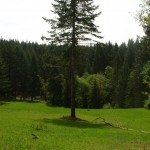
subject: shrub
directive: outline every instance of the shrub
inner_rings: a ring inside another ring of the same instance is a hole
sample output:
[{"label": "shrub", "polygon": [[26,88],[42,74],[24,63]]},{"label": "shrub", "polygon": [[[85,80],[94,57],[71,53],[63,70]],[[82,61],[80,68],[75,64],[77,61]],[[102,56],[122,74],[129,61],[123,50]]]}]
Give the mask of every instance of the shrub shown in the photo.
[{"label": "shrub", "polygon": [[149,99],[145,100],[144,105],[145,108],[150,109],[150,97],[149,95]]},{"label": "shrub", "polygon": [[112,109],[113,108],[111,104],[109,103],[107,103],[103,105],[103,109]]}]

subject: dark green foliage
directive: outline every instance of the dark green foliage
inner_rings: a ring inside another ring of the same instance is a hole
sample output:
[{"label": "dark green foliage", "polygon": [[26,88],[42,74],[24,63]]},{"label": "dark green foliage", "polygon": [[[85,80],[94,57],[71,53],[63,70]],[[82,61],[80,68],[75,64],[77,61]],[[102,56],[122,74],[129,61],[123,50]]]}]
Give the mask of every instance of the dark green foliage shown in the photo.
[{"label": "dark green foliage", "polygon": [[150,110],[150,97],[148,97],[148,99],[144,101],[144,107]]},{"label": "dark green foliage", "polygon": [[[102,108],[104,104],[108,103],[114,107],[143,107],[144,101],[149,96],[149,56],[147,52],[147,44],[144,40],[140,41],[129,40],[128,44],[123,44],[119,46],[117,44],[113,45],[110,42],[100,46],[77,46],[78,52],[77,67],[76,74],[78,75],[76,84],[77,88],[76,98],[76,107],[87,108]],[[39,45],[35,43],[29,43],[14,41],[12,40],[8,41],[1,39],[0,44],[1,64],[0,66],[1,70],[0,75],[0,89],[0,97],[11,97],[34,100],[38,95],[50,105],[70,107],[70,81],[67,62],[63,57],[67,55],[67,46],[43,45]],[[105,59],[100,57],[102,53]]]},{"label": "dark green foliage", "polygon": [[48,101],[49,104],[55,106],[62,106],[63,104],[64,95],[65,87],[65,80],[63,75],[61,74],[57,76],[50,79],[49,81],[49,85],[50,99]]},{"label": "dark green foliage", "polygon": [[0,97],[3,97],[8,98],[10,93],[11,88],[10,90],[10,84],[8,76],[8,69],[2,58],[0,56]]},{"label": "dark green foliage", "polygon": [[40,92],[42,99],[43,99],[48,102],[48,101],[50,98],[49,85],[48,79],[46,80],[45,80],[41,77],[39,75],[40,86],[41,94]]},{"label": "dark green foliage", "polygon": [[150,61],[148,61],[144,66],[142,71],[140,75],[141,75],[142,80],[143,84],[143,89],[142,89],[145,95],[146,97],[147,95],[147,99],[150,95]]},{"label": "dark green foliage", "polygon": [[109,86],[110,81],[102,74],[95,74],[91,75],[87,74],[84,74],[84,76],[80,77],[77,78],[77,86],[78,84],[77,91],[77,107],[86,108],[102,108],[102,107],[109,98],[110,101],[109,96],[109,92],[110,84]]},{"label": "dark green foliage", "polygon": [[115,82],[113,82],[114,76],[114,69],[112,67],[108,66],[105,68],[105,70],[104,74],[106,79],[105,78],[106,82],[106,86],[105,87],[107,88],[105,88],[107,91],[107,96],[105,101],[109,103],[112,103],[113,101],[113,96],[112,98],[113,94],[112,92],[114,87],[113,83]]},{"label": "dark green foliage", "polygon": [[128,90],[127,88],[126,103],[127,107],[141,107],[143,106],[143,102],[144,98],[142,95],[142,84],[141,79],[139,75],[140,75],[140,70],[141,72],[140,68],[134,68],[134,69],[130,74],[128,81],[128,86],[127,84]]},{"label": "dark green foliage", "polygon": [[101,14],[95,12],[98,8],[99,6],[94,5],[94,1],[92,0],[54,0],[54,3],[52,3],[53,8],[52,12],[58,17],[54,17],[54,19],[49,19],[43,18],[46,22],[50,23],[51,27],[50,36],[49,38],[44,37],[42,38],[48,40],[51,44],[64,45],[68,45],[68,56],[67,60],[69,75],[70,89],[71,109],[71,117],[74,118],[76,117],[75,112],[76,91],[76,80],[77,64],[76,62],[78,57],[77,52],[77,46],[79,42],[92,40],[90,39],[92,38],[88,38],[87,35],[91,35],[98,39],[100,39],[101,38],[100,33],[98,30],[98,25],[97,27],[94,23],[95,19],[96,18]]},{"label": "dark green foliage", "polygon": [[142,72],[141,73],[142,79],[144,84],[146,84],[147,88],[150,88],[150,61],[148,61],[144,66]]},{"label": "dark green foliage", "polygon": [[130,73],[128,77],[127,89],[126,92],[127,90],[126,97],[126,101],[127,107],[142,107],[144,103],[144,100],[145,96],[143,94],[144,87],[143,85],[141,76],[140,76],[143,66],[145,63],[147,59],[147,55],[145,49],[143,49],[143,45],[142,45],[143,43],[140,44],[140,46],[138,41],[136,44],[137,48],[136,46],[135,60],[134,64]]},{"label": "dark green foliage", "polygon": [[[48,19],[44,18],[45,21],[51,24],[50,38],[42,37],[49,41],[51,45],[40,45],[36,43],[25,42],[21,42],[13,40],[8,40],[0,39],[0,97],[5,98],[9,97],[19,99],[29,99],[33,101],[37,97],[41,98],[51,105],[68,107],[72,104],[73,112],[75,117],[75,106],[83,108],[102,108],[103,105],[108,106],[125,108],[130,107],[143,107],[145,99],[148,104],[149,102],[148,98],[150,94],[150,46],[150,23],[149,0],[144,0],[138,17],[146,35],[142,38],[135,41],[130,39],[127,44],[123,43],[120,45],[109,42],[105,44],[90,44],[89,40],[94,41],[101,38],[98,28],[94,23],[95,18],[101,14],[99,13],[95,13],[99,6],[95,6],[93,0],[54,0],[53,7],[53,12],[57,17],[53,19]],[[83,46],[80,45],[82,41],[88,41],[88,46]],[[92,39],[87,37],[88,34],[92,34]]]},{"label": "dark green foliage", "polygon": [[52,3],[53,8],[52,12],[57,16],[55,19],[49,19],[43,18],[46,22],[50,23],[51,27],[50,36],[49,38],[45,37],[41,37],[44,38],[50,42],[60,45],[60,44],[64,44],[64,43],[68,45],[73,44],[74,40],[76,45],[78,44],[78,41],[86,41],[92,39],[85,36],[89,34],[97,38],[101,38],[100,34],[99,36],[98,25],[97,27],[94,23],[95,19],[96,18],[101,14],[99,13],[95,13],[99,6],[94,5],[94,1],[92,0],[54,0],[53,5]]},{"label": "dark green foliage", "polygon": [[93,85],[91,93],[91,97],[89,103],[89,108],[99,108],[100,106],[100,99],[101,101],[100,96],[100,90],[96,81],[96,79],[94,79]]},{"label": "dark green foliage", "polygon": [[89,106],[90,97],[91,91],[91,86],[88,82],[84,77],[80,78],[81,77],[77,77],[77,87],[76,98],[77,104],[75,104],[79,107],[84,108],[88,108]]},{"label": "dark green foliage", "polygon": [[95,53],[94,62],[93,66],[94,72],[95,73],[102,71],[104,72],[104,70],[107,65],[106,63],[107,63],[106,59],[107,60],[106,56],[107,58],[106,53],[102,48],[101,45],[97,44],[95,48],[96,49]]}]

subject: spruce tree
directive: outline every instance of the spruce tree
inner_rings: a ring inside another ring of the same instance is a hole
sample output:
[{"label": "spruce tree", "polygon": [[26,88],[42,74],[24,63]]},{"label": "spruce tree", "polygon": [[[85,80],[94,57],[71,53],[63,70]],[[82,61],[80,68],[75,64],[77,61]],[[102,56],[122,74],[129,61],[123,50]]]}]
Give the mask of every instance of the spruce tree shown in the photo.
[{"label": "spruce tree", "polygon": [[7,67],[2,58],[0,56],[0,97],[1,97],[5,98],[9,96],[10,88],[10,84],[8,76],[8,72]]},{"label": "spruce tree", "polygon": [[49,19],[43,18],[46,22],[50,23],[51,27],[50,36],[49,38],[45,37],[41,37],[44,39],[48,40],[52,44],[56,44],[60,45],[60,44],[64,45],[65,44],[69,46],[68,51],[69,55],[68,60],[70,76],[70,80],[71,98],[71,117],[74,118],[76,117],[75,110],[75,101],[76,89],[75,85],[76,79],[76,67],[77,45],[82,41],[88,41],[92,39],[86,36],[87,35],[91,35],[99,39],[101,38],[100,33],[98,30],[98,25],[97,27],[94,23],[95,19],[100,15],[100,11],[99,13],[94,12],[100,7],[95,5],[93,0],[54,0],[54,3],[52,4],[53,8],[52,12],[57,16],[53,19]]}]

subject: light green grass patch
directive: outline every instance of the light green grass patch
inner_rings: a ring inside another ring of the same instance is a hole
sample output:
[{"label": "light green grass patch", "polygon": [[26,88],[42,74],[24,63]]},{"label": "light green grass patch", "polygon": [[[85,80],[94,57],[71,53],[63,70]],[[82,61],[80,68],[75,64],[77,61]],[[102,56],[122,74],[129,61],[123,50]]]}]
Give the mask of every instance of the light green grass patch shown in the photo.
[{"label": "light green grass patch", "polygon": [[[101,109],[97,110],[91,109],[90,110],[84,109],[77,109],[77,117],[84,119],[87,122],[81,121],[70,121],[61,119],[61,117],[69,115],[70,109],[65,108],[53,107],[49,107],[43,103],[36,103],[14,102],[10,102],[0,106],[0,150],[102,150],[114,150],[132,150],[143,149],[150,150],[150,133],[142,133],[141,131],[145,131],[150,132],[150,111],[145,109]],[[111,127],[104,124],[101,119],[93,121],[94,119],[100,117],[105,118],[106,121],[123,127],[135,129],[133,131],[123,130],[116,128]],[[33,138],[32,134],[36,135],[39,138],[35,139]]]}]

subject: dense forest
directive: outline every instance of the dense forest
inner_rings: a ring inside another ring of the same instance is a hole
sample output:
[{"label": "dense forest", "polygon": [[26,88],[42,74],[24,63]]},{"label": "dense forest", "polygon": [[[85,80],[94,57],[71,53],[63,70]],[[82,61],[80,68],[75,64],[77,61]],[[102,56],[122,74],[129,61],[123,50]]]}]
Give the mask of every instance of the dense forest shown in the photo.
[{"label": "dense forest", "polygon": [[16,40],[6,40],[2,38],[0,40],[0,98],[7,99],[15,99],[35,101],[37,98],[46,101],[48,105],[71,107],[71,117],[75,117],[75,107],[86,108],[120,108],[141,107],[146,106],[150,108],[150,29],[150,17],[149,0],[143,1],[143,3],[137,17],[145,33],[145,36],[136,40],[129,39],[127,43],[123,43],[120,45],[109,42],[103,44],[98,41],[84,45],[80,45],[80,41],[90,41],[94,40],[85,36],[90,34],[96,38],[101,39],[100,32],[97,28],[98,26],[94,24],[95,19],[102,13],[95,13],[99,6],[94,5],[94,1],[78,1],[74,0],[70,1],[64,1],[54,0],[53,9],[54,7],[53,13],[57,14],[59,18],[49,19],[43,18],[46,22],[51,24],[51,31],[49,31],[50,37],[42,37],[42,39],[46,39],[50,43],[49,45],[26,42],[20,42]]},{"label": "dense forest", "polygon": [[[77,85],[76,98],[76,107],[85,108],[119,108],[140,107],[144,107],[144,102],[148,97],[149,90],[150,62],[150,56],[146,40],[140,39],[134,41],[130,39],[127,44],[123,43],[120,45],[109,42],[104,44],[90,44],[77,47],[77,59],[76,57],[77,68],[76,87]],[[68,65],[64,58],[68,56],[67,50],[67,46],[45,45],[40,45],[36,43],[24,42],[20,42],[16,40],[5,40],[1,38],[0,41],[0,98],[27,100],[33,101],[37,99],[45,100],[49,105],[70,107],[70,91],[68,74]]]}]

